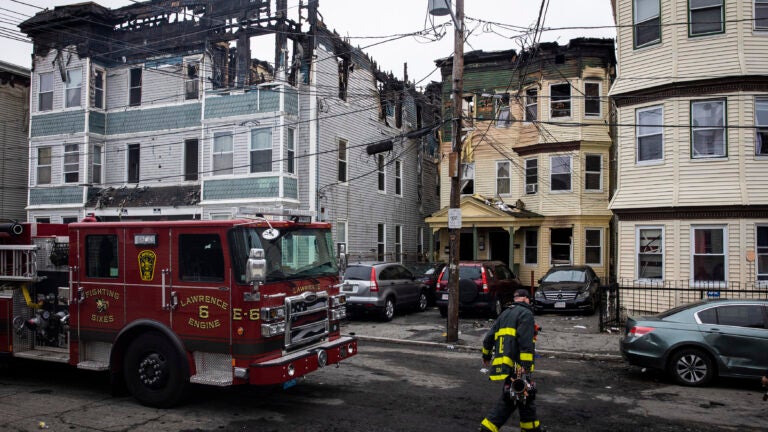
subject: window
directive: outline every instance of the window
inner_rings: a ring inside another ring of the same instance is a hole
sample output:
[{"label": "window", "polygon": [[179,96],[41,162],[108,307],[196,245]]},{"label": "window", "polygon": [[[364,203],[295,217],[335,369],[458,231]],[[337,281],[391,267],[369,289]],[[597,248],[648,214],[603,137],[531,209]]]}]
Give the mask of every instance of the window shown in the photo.
[{"label": "window", "polygon": [[64,148],[64,168],[63,170],[65,183],[79,183],[79,148],[78,144],[66,144]]},{"label": "window", "polygon": [[195,282],[223,282],[225,273],[223,252],[220,239],[218,234],[180,234],[178,241],[178,261],[181,280]]},{"label": "window", "polygon": [[525,241],[524,260],[525,264],[538,264],[538,230],[525,230]]},{"label": "window", "polygon": [[45,111],[52,110],[53,106],[53,72],[41,73],[39,76],[38,103],[38,111]]},{"label": "window", "polygon": [[505,128],[510,127],[511,123],[510,109],[509,104],[505,106],[500,106],[498,109],[496,125],[497,128]]},{"label": "window", "polygon": [[594,82],[585,82],[585,116],[590,117],[601,117],[601,98],[600,83]]},{"label": "window", "polygon": [[525,159],[525,174],[526,190],[526,194],[534,194],[537,192],[538,174],[538,159],[534,158],[530,159]]},{"label": "window", "polygon": [[585,264],[602,265],[602,229],[587,228],[585,231]]},{"label": "window", "polygon": [[338,145],[338,178],[337,176],[339,182],[347,182],[348,178],[347,157],[347,140],[339,140]]},{"label": "window", "polygon": [[88,235],[86,238],[86,276],[93,278],[115,278],[119,277],[118,242],[116,235]]},{"label": "window", "polygon": [[571,155],[564,155],[562,156],[550,156],[550,168],[551,174],[550,187],[551,191],[571,191]]},{"label": "window", "polygon": [[376,259],[379,261],[384,261],[385,256],[386,240],[385,242],[386,236],[386,228],[385,224],[378,224],[377,229],[377,254]]},{"label": "window", "polygon": [[571,87],[569,83],[565,83],[563,84],[555,84],[550,86],[551,114],[551,118],[564,117],[571,117]]},{"label": "window", "polygon": [[51,223],[50,217],[44,216],[38,216],[34,218],[34,219],[36,223]]},{"label": "window", "polygon": [[551,264],[571,264],[571,250],[572,228],[553,228],[551,231]]},{"label": "window", "polygon": [[336,224],[336,231],[337,251],[339,250],[337,245],[345,245],[345,251],[348,255],[349,251],[347,245],[348,241],[347,237],[348,227],[348,222],[345,220],[338,220]]},{"label": "window", "polygon": [[213,175],[229,175],[233,174],[233,137],[231,133],[227,132],[218,132],[214,134],[213,155]]},{"label": "window", "polygon": [[525,104],[525,116],[524,120],[528,122],[537,121],[538,105],[538,89],[534,88],[526,89]]},{"label": "window", "polygon": [[754,7],[754,29],[761,31],[768,31],[768,0],[755,0]]},{"label": "window", "polygon": [[602,155],[589,154],[585,156],[585,190],[592,191],[602,191]]},{"label": "window", "polygon": [[295,129],[291,128],[286,128],[286,140],[285,147],[286,151],[285,160],[285,173],[295,174]]},{"label": "window", "polygon": [[272,132],[270,128],[251,129],[250,140],[250,173],[268,172],[272,172]]},{"label": "window", "polygon": [[199,67],[200,63],[196,61],[186,63],[184,84],[185,86],[185,100],[197,100],[199,97]]},{"label": "window", "polygon": [[474,163],[461,163],[461,194],[471,195],[474,194],[474,178],[475,174]]},{"label": "window", "polygon": [[97,185],[102,183],[102,166],[103,160],[102,145],[94,145],[92,153],[92,165],[91,169],[92,173],[92,183]]},{"label": "window", "polygon": [[511,194],[511,165],[510,161],[496,161],[496,195],[507,195]]},{"label": "window", "polygon": [[701,311],[697,315],[700,321],[705,324],[713,324],[764,329],[765,325],[762,308],[760,305],[722,305],[724,306],[715,307]]},{"label": "window", "polygon": [[127,175],[127,183],[139,183],[140,177],[140,144],[129,144],[128,147]]},{"label": "window", "polygon": [[129,73],[130,77],[129,87],[129,106],[140,106],[142,101],[142,72],[143,72],[141,68],[132,68]]},{"label": "window", "polygon": [[763,156],[768,156],[768,98],[757,98],[755,101],[755,116],[756,134],[755,149],[756,155]]},{"label": "window", "polygon": [[402,164],[401,160],[395,160],[395,194],[402,197]]},{"label": "window", "polygon": [[351,66],[349,58],[337,57],[338,65],[338,93],[339,99],[346,101],[347,99],[348,82],[349,78],[350,66]]},{"label": "window", "polygon": [[660,105],[655,107],[645,108],[636,110],[636,158],[637,162],[662,161],[664,156],[663,119],[663,109]]},{"label": "window", "polygon": [[716,33],[722,33],[724,30],[724,21],[723,0],[688,0],[689,10],[689,36],[705,35]]},{"label": "window", "polygon": [[691,131],[692,149],[691,147],[692,158],[700,158],[723,157],[727,156],[725,129],[725,100],[713,100],[711,101],[703,101],[691,102]]},{"label": "window", "polygon": [[378,190],[381,192],[386,192],[386,176],[385,167],[386,167],[384,155],[379,154],[377,157],[378,184]]},{"label": "window", "polygon": [[198,181],[199,147],[198,139],[187,139],[184,143],[184,181]]},{"label": "window", "polygon": [[51,147],[39,147],[37,153],[37,183],[38,185],[51,183],[51,169],[52,151]]},{"label": "window", "polygon": [[395,261],[402,263],[402,225],[395,225]]},{"label": "window", "polygon": [[768,225],[764,226],[756,226],[756,252],[757,274],[757,279],[761,281],[768,281]]},{"label": "window", "polygon": [[693,281],[700,282],[725,281],[726,257],[725,250],[726,236],[724,227],[692,227],[692,265]]},{"label": "window", "polygon": [[634,46],[637,48],[661,42],[660,0],[634,0]]},{"label": "window", "polygon": [[78,217],[76,216],[62,216],[61,221],[62,224],[67,224],[74,223],[78,222]]},{"label": "window", "polygon": [[82,68],[76,68],[78,69],[66,70],[65,95],[65,107],[68,108],[81,106],[82,73]]},{"label": "window", "polygon": [[639,227],[637,230],[637,279],[663,279],[664,271],[663,262],[663,238],[664,232],[662,227]]},{"label": "window", "polygon": [[104,91],[105,87],[105,71],[101,69],[95,69],[93,75],[93,107],[101,109],[105,109],[105,95]]}]

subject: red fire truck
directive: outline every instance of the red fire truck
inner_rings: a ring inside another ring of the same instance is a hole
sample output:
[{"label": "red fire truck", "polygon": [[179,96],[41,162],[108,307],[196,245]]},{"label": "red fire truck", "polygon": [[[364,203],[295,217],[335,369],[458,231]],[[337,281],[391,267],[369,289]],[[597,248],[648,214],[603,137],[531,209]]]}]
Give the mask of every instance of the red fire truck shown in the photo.
[{"label": "red fire truck", "polygon": [[0,356],[66,363],[81,369],[109,371],[113,387],[126,388],[142,405],[168,407],[180,402],[190,382],[218,386],[244,385],[291,385],[295,379],[328,365],[336,364],[357,353],[357,339],[340,335],[340,321],[346,316],[344,295],[339,292],[339,273],[346,259],[343,253],[336,254],[329,224],[312,222],[306,212],[286,210],[273,215],[259,209],[240,209],[249,216],[231,220],[154,222],[101,222],[92,217],[70,225],[0,223]]}]

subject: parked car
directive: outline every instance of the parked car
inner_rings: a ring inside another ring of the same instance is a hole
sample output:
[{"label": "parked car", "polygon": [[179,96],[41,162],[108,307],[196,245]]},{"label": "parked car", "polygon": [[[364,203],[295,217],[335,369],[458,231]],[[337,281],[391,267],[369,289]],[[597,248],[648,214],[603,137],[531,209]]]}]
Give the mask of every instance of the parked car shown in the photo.
[{"label": "parked car", "polygon": [[417,264],[411,267],[411,271],[415,274],[420,281],[427,286],[428,292],[428,305],[434,305],[436,300],[436,287],[438,278],[442,270],[446,265],[446,263],[440,262],[435,263],[431,263]]},{"label": "parked car", "polygon": [[589,314],[594,314],[599,304],[599,294],[598,289],[600,281],[591,267],[586,265],[553,266],[539,281],[538,287],[535,291],[534,300],[534,312],[576,312],[580,311]]},{"label": "parked car", "polygon": [[666,371],[679,384],[689,386],[704,386],[717,376],[759,378],[768,368],[768,300],[716,300],[702,301],[675,308],[653,316],[635,317],[627,319],[624,336],[620,343],[620,350],[625,360],[633,365]]},{"label": "parked car", "polygon": [[406,307],[415,307],[419,312],[427,309],[427,288],[410,270],[398,263],[356,263],[347,265],[341,290],[346,294],[347,309],[351,316],[363,312],[376,312],[386,321],[391,321],[398,309]]},{"label": "parked car", "polygon": [[[522,287],[522,283],[506,264],[500,261],[461,261],[459,265],[459,311],[477,311],[487,313],[494,317],[498,316],[502,311],[505,304],[513,300],[513,294],[516,289]],[[447,317],[448,297],[449,266],[445,266],[441,272],[437,284],[437,298],[436,303],[441,315]]]}]

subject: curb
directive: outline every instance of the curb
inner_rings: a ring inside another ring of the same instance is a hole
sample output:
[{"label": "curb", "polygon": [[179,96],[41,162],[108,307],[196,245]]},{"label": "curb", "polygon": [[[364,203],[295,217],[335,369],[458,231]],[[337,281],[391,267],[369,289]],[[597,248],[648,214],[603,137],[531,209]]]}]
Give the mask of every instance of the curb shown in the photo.
[{"label": "curb", "polygon": [[[363,341],[386,343],[410,346],[418,346],[460,351],[467,352],[481,352],[480,347],[462,345],[461,342],[454,344],[424,341],[419,341],[381,337],[369,336],[355,334],[348,336],[356,337],[358,340]],[[557,358],[581,360],[589,360],[619,362],[623,362],[623,358],[621,355],[606,353],[593,353],[562,351],[556,350],[537,349],[536,354],[540,356],[544,356],[552,358]]]}]

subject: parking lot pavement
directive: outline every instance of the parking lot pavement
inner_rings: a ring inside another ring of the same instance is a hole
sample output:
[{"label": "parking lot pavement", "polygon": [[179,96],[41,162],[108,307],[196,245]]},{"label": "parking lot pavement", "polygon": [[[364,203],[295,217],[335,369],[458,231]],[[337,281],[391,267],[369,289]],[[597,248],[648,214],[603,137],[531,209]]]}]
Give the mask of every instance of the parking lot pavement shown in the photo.
[{"label": "parking lot pavement", "polygon": [[[437,308],[431,308],[422,313],[414,312],[396,315],[391,322],[382,322],[373,317],[356,318],[342,324],[342,333],[356,336],[362,340],[375,340],[399,343],[444,346],[450,349],[480,350],[482,339],[494,321],[484,316],[461,316],[459,320],[459,341],[446,342],[447,319],[440,316]],[[620,332],[606,333],[599,333],[598,315],[587,316],[575,314],[536,314],[536,321],[542,328],[537,339],[537,354],[548,357],[591,358],[621,361],[619,350]]]}]

